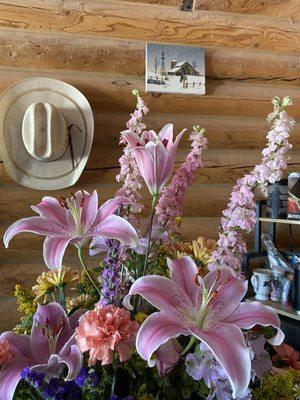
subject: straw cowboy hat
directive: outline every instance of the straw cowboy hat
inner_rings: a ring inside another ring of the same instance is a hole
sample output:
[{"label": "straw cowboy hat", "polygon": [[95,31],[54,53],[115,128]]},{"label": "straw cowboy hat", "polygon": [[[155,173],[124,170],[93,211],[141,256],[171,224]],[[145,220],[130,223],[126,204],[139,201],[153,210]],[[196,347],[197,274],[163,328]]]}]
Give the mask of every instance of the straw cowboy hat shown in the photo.
[{"label": "straw cowboy hat", "polygon": [[0,97],[0,154],[8,173],[16,182],[29,187],[42,190],[52,190],[71,186],[78,180],[86,164],[92,145],[94,125],[92,110],[86,98],[79,90],[68,84],[58,80],[38,77],[24,80],[16,83],[9,87]]}]

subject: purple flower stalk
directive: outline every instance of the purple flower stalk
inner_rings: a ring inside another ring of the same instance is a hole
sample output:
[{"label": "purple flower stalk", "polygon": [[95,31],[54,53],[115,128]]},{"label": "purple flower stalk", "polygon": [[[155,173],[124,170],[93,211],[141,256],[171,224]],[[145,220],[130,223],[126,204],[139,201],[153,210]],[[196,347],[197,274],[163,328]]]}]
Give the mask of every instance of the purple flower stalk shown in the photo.
[{"label": "purple flower stalk", "polygon": [[207,148],[207,138],[204,137],[205,129],[201,129],[199,126],[195,126],[193,131],[190,135],[189,140],[191,140],[191,151],[187,156],[185,161],[177,170],[171,182],[164,190],[156,208],[159,221],[169,232],[175,233],[178,229],[178,225],[175,220],[183,215],[183,204],[184,196],[187,190],[196,179],[196,172],[203,167],[202,151]]},{"label": "purple flower stalk", "polygon": [[102,282],[102,286],[100,302],[101,305],[104,306],[111,304],[117,305],[119,298],[121,287],[121,280],[120,273],[121,267],[123,260],[123,255],[124,249],[121,245],[119,241],[107,239],[105,242],[108,250],[106,256],[103,261],[105,265],[101,278]]},{"label": "purple flower stalk", "polygon": [[209,269],[224,267],[229,267],[234,269],[238,274],[241,269],[243,254],[247,251],[246,244],[243,237],[244,232],[248,233],[253,230],[256,222],[254,194],[258,187],[266,194],[268,184],[273,183],[282,179],[283,172],[287,167],[287,151],[291,149],[292,145],[288,142],[289,134],[296,122],[284,111],[285,107],[292,104],[292,99],[285,96],[281,102],[279,98],[275,97],[272,102],[274,105],[274,112],[267,117],[268,122],[273,122],[273,125],[267,136],[268,142],[266,148],[262,151],[263,157],[262,162],[254,167],[252,171],[237,181],[233,189],[229,203],[224,211],[221,220],[221,228],[217,244],[218,246],[213,255],[213,262],[209,265]]}]

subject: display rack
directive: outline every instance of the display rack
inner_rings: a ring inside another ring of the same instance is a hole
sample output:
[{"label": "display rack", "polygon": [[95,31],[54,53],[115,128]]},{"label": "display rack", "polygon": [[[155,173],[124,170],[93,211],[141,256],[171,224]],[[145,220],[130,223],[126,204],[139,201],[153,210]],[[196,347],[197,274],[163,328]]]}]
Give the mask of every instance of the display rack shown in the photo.
[{"label": "display rack", "polygon": [[[300,220],[278,219],[270,218],[262,216],[262,208],[266,205],[266,201],[256,201],[256,224],[254,230],[254,241],[253,250],[245,254],[243,258],[243,271],[247,279],[249,280],[251,274],[249,268],[250,261],[257,258],[266,257],[267,255],[266,250],[262,250],[261,236],[262,234],[262,223],[267,223],[268,225],[267,230],[273,242],[276,244],[276,224],[299,225],[300,227]],[[258,301],[271,307],[280,315],[298,321],[300,321],[300,317],[291,307],[278,303],[274,302],[270,300],[264,301],[259,301],[254,297],[250,297],[245,300],[249,302]],[[283,252],[284,255],[288,255],[292,253],[289,252]],[[292,254],[298,254],[300,253],[294,252]]]},{"label": "display rack", "polygon": [[[267,223],[268,225],[267,231],[276,246],[276,225],[279,224],[296,225],[300,225],[300,220],[278,219],[270,218],[262,216],[262,208],[266,205],[266,201],[265,200],[261,201],[256,201],[256,222],[254,230],[254,241],[253,250],[246,253],[243,258],[243,263],[242,267],[246,278],[249,279],[250,277],[249,265],[251,260],[267,256],[266,250],[262,250],[261,236],[262,234],[262,223]],[[290,253],[292,252],[283,252],[284,255],[295,254],[300,254],[300,253],[296,252]]]}]

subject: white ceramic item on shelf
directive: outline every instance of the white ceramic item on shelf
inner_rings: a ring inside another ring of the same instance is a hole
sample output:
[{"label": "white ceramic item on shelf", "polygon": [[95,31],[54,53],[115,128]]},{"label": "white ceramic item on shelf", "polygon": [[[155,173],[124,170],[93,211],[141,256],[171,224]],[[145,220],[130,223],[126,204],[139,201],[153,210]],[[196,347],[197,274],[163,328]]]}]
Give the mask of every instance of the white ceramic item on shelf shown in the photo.
[{"label": "white ceramic item on shelf", "polygon": [[255,292],[256,293],[255,298],[258,300],[269,300],[271,291],[271,279],[272,275],[271,270],[260,268],[258,268],[253,270],[253,274],[251,278],[251,282]]}]

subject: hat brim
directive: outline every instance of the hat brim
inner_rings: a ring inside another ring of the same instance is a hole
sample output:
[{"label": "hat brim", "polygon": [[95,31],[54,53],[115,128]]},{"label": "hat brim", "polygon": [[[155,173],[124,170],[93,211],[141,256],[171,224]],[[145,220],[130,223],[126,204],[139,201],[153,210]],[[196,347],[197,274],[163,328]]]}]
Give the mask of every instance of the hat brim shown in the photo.
[{"label": "hat brim", "polygon": [[[16,83],[9,87],[0,97],[0,154],[7,172],[15,181],[25,186],[41,190],[55,190],[73,185],[79,178],[86,164],[92,146],[94,127],[93,113],[88,101],[80,91],[65,82],[48,78],[31,78]],[[62,114],[69,128],[69,143],[65,152],[58,160],[46,162],[38,160],[30,155],[23,144],[22,133],[22,122],[26,109],[34,102],[44,102],[53,104]]]}]

